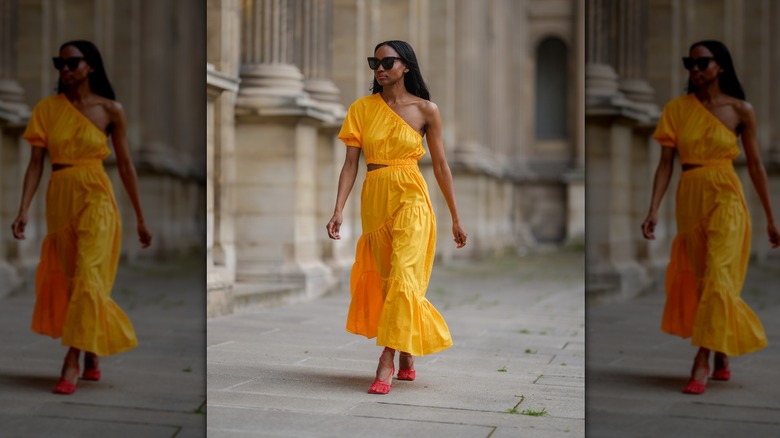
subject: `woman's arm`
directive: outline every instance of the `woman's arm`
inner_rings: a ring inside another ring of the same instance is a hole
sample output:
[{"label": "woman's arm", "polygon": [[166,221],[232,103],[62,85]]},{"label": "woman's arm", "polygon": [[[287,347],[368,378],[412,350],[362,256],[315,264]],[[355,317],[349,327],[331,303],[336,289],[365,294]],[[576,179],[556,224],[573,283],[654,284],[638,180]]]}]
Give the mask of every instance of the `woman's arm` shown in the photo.
[{"label": "woman's arm", "polygon": [[16,239],[23,240],[25,239],[24,231],[28,220],[27,215],[28,210],[38,186],[42,175],[44,160],[46,149],[42,147],[32,147],[30,159],[24,178],[22,197],[18,214],[12,225],[13,234]]},{"label": "woman's arm", "polygon": [[113,128],[111,136],[116,155],[118,170],[124,187],[131,201],[137,220],[137,230],[142,248],[147,248],[151,243],[152,236],[145,224],[139,193],[137,174],[130,156],[129,147],[126,134],[127,129],[127,125],[125,113],[121,105],[117,102],[112,101],[106,106]]},{"label": "woman's arm", "polygon": [[643,235],[646,239],[655,240],[654,230],[657,223],[657,211],[668,187],[673,171],[676,149],[671,147],[662,147],[661,156],[655,173],[652,192],[650,208],[647,217],[641,226]]},{"label": "woman's arm", "polygon": [[735,107],[740,117],[741,122],[743,126],[742,137],[742,142],[744,147],[748,171],[753,185],[758,195],[763,207],[766,218],[769,240],[773,248],[780,246],[780,235],[776,227],[769,196],[767,175],[761,159],[756,133],[757,133],[757,124],[754,110],[748,102],[741,101]]},{"label": "woman's arm", "polygon": [[446,160],[442,137],[442,125],[440,113],[436,104],[432,102],[425,101],[422,106],[422,111],[425,117],[427,142],[431,155],[435,177],[448,206],[452,219],[452,232],[458,249],[466,245],[467,234],[461,226],[456,204],[453,186],[451,171]]},{"label": "woman's arm", "polygon": [[360,153],[361,149],[356,147],[347,147],[345,160],[339,177],[336,203],[333,216],[326,226],[328,235],[331,239],[340,240],[339,230],[343,220],[342,216],[342,212],[355,181],[358,169]]}]

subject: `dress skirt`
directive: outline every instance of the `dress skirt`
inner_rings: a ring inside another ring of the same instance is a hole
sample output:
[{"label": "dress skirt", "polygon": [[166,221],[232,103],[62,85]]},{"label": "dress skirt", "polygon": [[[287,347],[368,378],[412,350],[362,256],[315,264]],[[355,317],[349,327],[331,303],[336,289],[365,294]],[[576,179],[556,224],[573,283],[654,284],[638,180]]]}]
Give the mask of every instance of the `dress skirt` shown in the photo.
[{"label": "dress skirt", "polygon": [[671,257],[666,276],[667,297],[662,324],[663,331],[686,338],[691,337],[693,345],[703,347],[732,356],[749,353],[765,347],[767,343],[763,328],[758,318],[740,297],[749,259],[750,245],[750,220],[740,181],[729,160],[721,160],[682,172],[676,195],[676,216],[678,233],[673,242]]},{"label": "dress skirt", "polygon": [[370,338],[377,337],[377,344],[421,356],[444,350],[453,344],[446,322],[425,296],[434,260],[436,233],[436,223],[426,184],[415,160],[400,160],[388,166],[367,172],[361,194],[361,213],[363,232],[357,243],[356,259],[351,274],[352,299],[348,314],[347,331]]},{"label": "dress skirt", "polygon": [[138,345],[131,322],[124,313],[110,297],[118,264],[121,244],[121,228],[118,210],[110,181],[100,161],[95,160],[52,172],[46,196],[46,217],[48,233],[43,242],[40,263],[36,272],[37,299],[33,314],[32,331],[56,338],[62,337],[62,344],[104,356],[123,352]]}]

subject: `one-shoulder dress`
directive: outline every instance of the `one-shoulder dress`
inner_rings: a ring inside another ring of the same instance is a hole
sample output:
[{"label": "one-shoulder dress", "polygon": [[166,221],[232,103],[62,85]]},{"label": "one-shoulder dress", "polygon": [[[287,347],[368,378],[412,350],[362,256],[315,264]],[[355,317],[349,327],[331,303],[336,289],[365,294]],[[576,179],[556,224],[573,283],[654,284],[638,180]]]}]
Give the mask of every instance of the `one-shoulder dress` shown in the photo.
[{"label": "one-shoulder dress", "polygon": [[378,92],[359,99],[351,105],[338,137],[348,146],[362,148],[367,164],[382,164],[388,166],[367,172],[361,194],[361,216],[363,232],[357,243],[356,255],[351,274],[351,299],[346,326],[347,332],[377,338],[376,344],[421,356],[444,350],[452,345],[450,332],[442,316],[425,297],[434,259],[436,231],[435,218],[426,183],[416,162],[425,154],[422,136],[389,107]]},{"label": "one-shoulder dress", "polygon": [[23,137],[33,146],[46,148],[53,164],[67,164],[72,165],[52,172],[46,195],[46,214],[47,234],[43,241],[40,260],[36,273],[36,300],[32,321],[32,331],[61,339],[62,345],[73,347],[103,356],[120,353],[136,346],[137,341],[131,321],[110,297],[118,264],[121,244],[121,229],[120,218],[111,183],[101,162],[110,155],[107,135],[96,126],[71,103],[63,93],[43,99],[35,106]]},{"label": "one-shoulder dress", "polygon": [[737,135],[727,127],[691,93],[672,100],[665,107],[653,137],[664,147],[676,147],[682,163],[698,164],[702,166],[682,172],[676,194],[676,212],[677,234],[673,241],[670,260],[666,273],[666,300],[662,323],[662,331],[685,338],[692,337],[691,344],[734,356],[749,353],[767,346],[767,340],[761,323],[755,314],[740,297],[749,260],[750,244],[750,219],[741,184],[731,162],[740,154]]}]

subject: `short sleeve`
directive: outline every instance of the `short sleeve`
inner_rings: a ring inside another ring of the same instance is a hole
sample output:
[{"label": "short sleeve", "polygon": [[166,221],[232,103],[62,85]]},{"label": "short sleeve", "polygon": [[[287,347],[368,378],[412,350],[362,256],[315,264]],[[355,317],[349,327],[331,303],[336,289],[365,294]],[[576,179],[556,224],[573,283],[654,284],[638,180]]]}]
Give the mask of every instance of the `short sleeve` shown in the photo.
[{"label": "short sleeve", "polygon": [[362,145],[362,138],[360,124],[360,118],[355,104],[353,103],[349,108],[345,119],[338,135],[338,138],[343,141],[346,146],[358,147],[359,149]]},{"label": "short sleeve", "polygon": [[31,116],[29,120],[25,131],[22,137],[35,147],[47,147],[47,140],[45,123],[43,115],[44,110],[41,103],[38,103],[34,108]]},{"label": "short sleeve", "polygon": [[677,147],[677,119],[674,104],[671,102],[664,107],[661,117],[653,134],[653,138],[663,146],[670,147]]}]

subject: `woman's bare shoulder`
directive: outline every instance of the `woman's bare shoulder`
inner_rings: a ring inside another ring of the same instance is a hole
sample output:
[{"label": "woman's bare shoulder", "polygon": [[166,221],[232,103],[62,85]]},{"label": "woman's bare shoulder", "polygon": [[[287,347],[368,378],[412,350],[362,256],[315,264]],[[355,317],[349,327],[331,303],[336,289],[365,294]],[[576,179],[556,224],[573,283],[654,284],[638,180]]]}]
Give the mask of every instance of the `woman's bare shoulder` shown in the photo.
[{"label": "woman's bare shoulder", "polygon": [[735,111],[739,116],[740,120],[744,122],[750,120],[755,120],[755,112],[753,107],[748,101],[735,98],[731,98],[729,104]]}]

